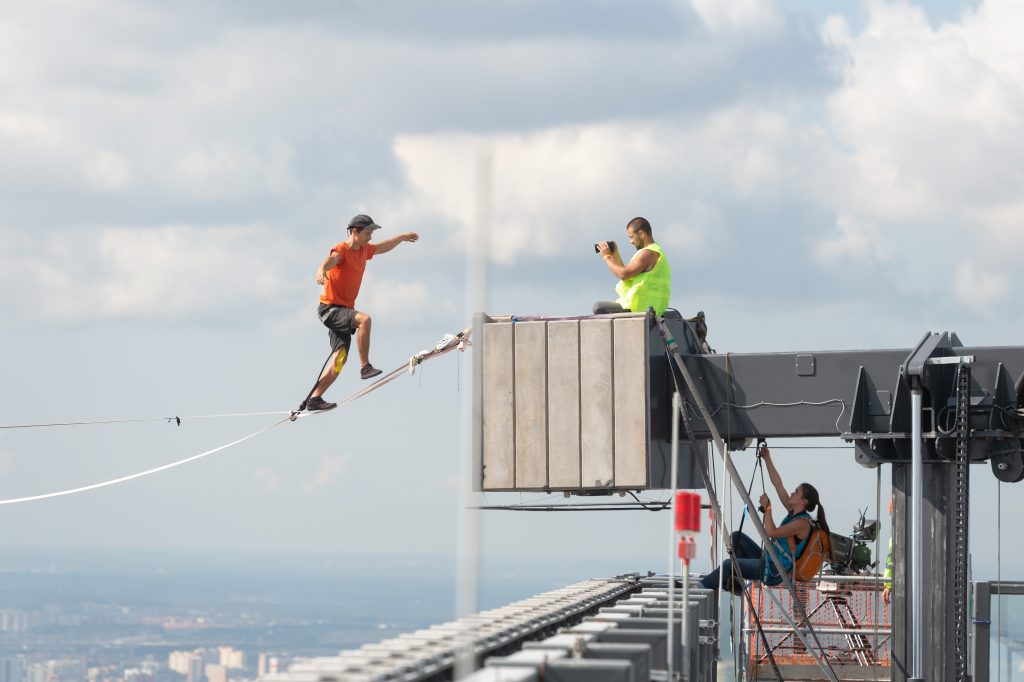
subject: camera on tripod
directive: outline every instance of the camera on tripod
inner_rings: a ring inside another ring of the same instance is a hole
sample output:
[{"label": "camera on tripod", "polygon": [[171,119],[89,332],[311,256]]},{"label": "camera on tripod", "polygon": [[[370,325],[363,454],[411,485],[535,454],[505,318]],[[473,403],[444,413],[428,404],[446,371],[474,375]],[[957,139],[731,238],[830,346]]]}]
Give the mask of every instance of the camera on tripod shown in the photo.
[{"label": "camera on tripod", "polygon": [[867,509],[861,512],[860,517],[850,536],[844,536],[834,533],[830,534],[833,557],[832,566],[836,574],[860,574],[875,566],[877,562],[873,563],[870,548],[867,544],[877,539],[878,529],[878,524],[877,520],[865,518]]},{"label": "camera on tripod", "polygon": [[[611,252],[615,252],[617,249],[617,244],[613,241],[608,241],[607,243],[609,248]],[[600,253],[599,243],[594,243],[594,249],[595,253]]]}]

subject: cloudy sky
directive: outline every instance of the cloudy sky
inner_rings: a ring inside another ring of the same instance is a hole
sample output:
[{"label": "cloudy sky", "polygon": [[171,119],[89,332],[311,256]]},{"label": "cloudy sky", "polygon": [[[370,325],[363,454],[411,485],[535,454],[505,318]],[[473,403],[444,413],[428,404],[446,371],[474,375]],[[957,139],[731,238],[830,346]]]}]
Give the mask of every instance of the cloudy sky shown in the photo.
[{"label": "cloudy sky", "polygon": [[[618,238],[633,215],[648,216],[674,267],[674,308],[707,311],[714,346],[730,352],[911,347],[929,330],[954,330],[970,345],[1022,344],[1017,296],[1024,281],[1017,259],[1024,248],[1024,82],[1023,5],[1017,1],[865,2],[667,0],[644,2],[506,0],[421,3],[248,1],[236,3],[14,0],[0,10],[0,336],[2,424],[286,410],[303,398],[328,348],[317,318],[314,272],[353,214],[366,211],[384,226],[379,238],[414,229],[422,239],[371,262],[358,306],[374,315],[373,362],[388,370],[465,323],[467,236],[478,214],[477,167],[485,156],[493,167],[489,312],[577,314],[611,293],[614,281],[593,254],[592,242]],[[118,547],[451,555],[456,543],[462,392],[470,357],[447,356],[409,378],[328,415],[293,423],[200,462],[98,492],[0,508],[0,532],[6,545]],[[19,497],[95,483],[186,457],[261,429],[273,416],[0,432],[0,498]],[[626,571],[662,567],[668,515],[630,514],[485,515],[485,555],[611,561]],[[835,529],[849,529],[859,509],[875,505],[876,476],[842,450],[792,450],[776,457],[785,480],[818,482]],[[996,485],[987,467],[974,468],[975,575],[992,575],[998,497],[1004,519],[1020,516],[1021,488]],[[362,387],[350,367],[327,396],[338,399]],[[1024,552],[1005,548],[1003,571],[1024,573]]]}]

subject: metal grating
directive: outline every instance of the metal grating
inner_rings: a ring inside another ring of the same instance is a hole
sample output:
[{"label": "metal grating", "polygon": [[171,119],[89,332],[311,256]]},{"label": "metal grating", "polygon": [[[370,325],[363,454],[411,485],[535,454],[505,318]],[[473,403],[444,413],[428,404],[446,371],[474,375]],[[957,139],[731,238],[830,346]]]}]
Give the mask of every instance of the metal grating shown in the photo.
[{"label": "metal grating", "polygon": [[525,640],[542,636],[639,589],[640,584],[636,575],[619,578],[588,580],[495,609],[349,651],[342,651],[336,656],[305,659],[292,664],[287,672],[267,675],[260,678],[261,682],[383,682],[390,679],[411,682],[450,678],[456,655],[468,638],[472,639],[475,655],[482,657],[517,647]]}]

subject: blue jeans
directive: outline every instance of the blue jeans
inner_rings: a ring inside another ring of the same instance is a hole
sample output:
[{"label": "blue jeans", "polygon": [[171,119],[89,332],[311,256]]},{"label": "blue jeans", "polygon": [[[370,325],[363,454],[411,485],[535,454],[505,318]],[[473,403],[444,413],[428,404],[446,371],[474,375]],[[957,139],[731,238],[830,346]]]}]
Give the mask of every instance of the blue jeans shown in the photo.
[{"label": "blue jeans", "polygon": [[759,544],[745,534],[737,531],[732,534],[732,544],[733,552],[736,558],[735,567],[731,558],[723,561],[720,567],[707,574],[701,581],[702,588],[711,589],[717,589],[719,581],[719,574],[723,575],[723,587],[728,590],[734,583],[734,567],[737,574],[735,588],[739,588],[738,582],[745,580],[761,581],[763,576],[763,566],[765,558]]}]

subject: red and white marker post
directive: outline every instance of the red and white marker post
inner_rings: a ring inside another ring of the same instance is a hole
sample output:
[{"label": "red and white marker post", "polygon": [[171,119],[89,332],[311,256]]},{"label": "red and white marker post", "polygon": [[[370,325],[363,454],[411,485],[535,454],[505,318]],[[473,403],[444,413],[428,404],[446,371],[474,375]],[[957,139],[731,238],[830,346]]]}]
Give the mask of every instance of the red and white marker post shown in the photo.
[{"label": "red and white marker post", "polygon": [[678,556],[682,563],[683,583],[683,612],[682,617],[681,640],[684,657],[681,668],[688,671],[688,660],[690,653],[687,645],[689,620],[688,615],[689,603],[688,599],[689,583],[689,569],[690,561],[696,557],[696,547],[695,536],[700,532],[701,498],[697,492],[679,491],[675,494],[674,506],[675,516],[675,530],[678,542]]}]

